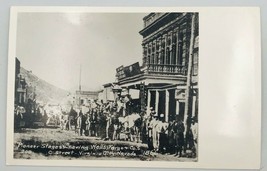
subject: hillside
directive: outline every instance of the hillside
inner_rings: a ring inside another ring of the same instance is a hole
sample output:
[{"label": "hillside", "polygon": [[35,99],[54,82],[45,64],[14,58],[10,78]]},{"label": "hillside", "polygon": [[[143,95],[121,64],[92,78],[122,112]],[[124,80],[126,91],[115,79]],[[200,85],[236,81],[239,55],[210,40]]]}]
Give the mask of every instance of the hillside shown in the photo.
[{"label": "hillside", "polygon": [[36,96],[36,100],[40,102],[48,103],[55,103],[59,104],[60,103],[62,104],[67,102],[67,99],[68,91],[61,89],[49,83],[35,75],[30,71],[27,70],[22,67],[21,66],[20,72],[24,78],[25,78],[28,85],[28,89],[27,89],[29,98],[30,97],[33,97],[34,91],[35,88]]}]

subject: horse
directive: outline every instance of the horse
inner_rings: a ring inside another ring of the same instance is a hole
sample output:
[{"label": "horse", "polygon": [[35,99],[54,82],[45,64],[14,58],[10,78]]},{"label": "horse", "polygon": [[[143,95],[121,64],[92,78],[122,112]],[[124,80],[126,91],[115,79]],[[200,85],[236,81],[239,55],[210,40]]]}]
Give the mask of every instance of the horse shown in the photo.
[{"label": "horse", "polygon": [[142,123],[142,119],[140,115],[136,113],[133,113],[133,114],[126,116],[125,119],[124,126],[128,135],[128,138],[130,138],[130,141],[134,141],[139,142],[140,140],[140,132]]},{"label": "horse", "polygon": [[60,126],[61,130],[66,130],[69,128],[67,128],[69,120],[69,115],[67,115],[63,113],[62,113],[60,117]]}]

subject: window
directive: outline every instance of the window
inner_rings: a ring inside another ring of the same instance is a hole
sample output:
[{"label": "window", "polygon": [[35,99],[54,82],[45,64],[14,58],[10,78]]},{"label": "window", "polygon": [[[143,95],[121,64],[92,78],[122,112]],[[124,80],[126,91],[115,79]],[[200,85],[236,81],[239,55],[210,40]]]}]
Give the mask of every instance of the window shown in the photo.
[{"label": "window", "polygon": [[176,45],[174,45],[172,49],[172,53],[173,51],[172,56],[172,58],[171,61],[172,59],[171,64],[176,64]]},{"label": "window", "polygon": [[169,48],[167,48],[166,55],[166,63],[164,64],[171,64],[169,63],[170,61],[170,53]]},{"label": "window", "polygon": [[154,54],[151,55],[150,63],[153,64],[154,62]]}]

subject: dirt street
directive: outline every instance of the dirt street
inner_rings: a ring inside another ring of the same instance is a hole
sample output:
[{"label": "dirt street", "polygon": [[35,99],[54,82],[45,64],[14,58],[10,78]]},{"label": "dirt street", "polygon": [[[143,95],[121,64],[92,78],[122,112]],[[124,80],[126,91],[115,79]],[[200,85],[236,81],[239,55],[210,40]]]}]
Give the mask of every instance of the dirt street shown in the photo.
[{"label": "dirt street", "polygon": [[88,160],[88,159],[107,160],[132,160],[155,161],[197,161],[196,158],[178,157],[168,154],[161,154],[151,151],[147,150],[147,145],[140,143],[125,141],[106,141],[99,139],[101,138],[93,137],[79,136],[72,131],[61,130],[57,128],[54,129],[50,128],[41,128],[37,129],[25,129],[18,133],[14,133],[14,158],[27,159],[64,159],[79,160],[83,159]]}]

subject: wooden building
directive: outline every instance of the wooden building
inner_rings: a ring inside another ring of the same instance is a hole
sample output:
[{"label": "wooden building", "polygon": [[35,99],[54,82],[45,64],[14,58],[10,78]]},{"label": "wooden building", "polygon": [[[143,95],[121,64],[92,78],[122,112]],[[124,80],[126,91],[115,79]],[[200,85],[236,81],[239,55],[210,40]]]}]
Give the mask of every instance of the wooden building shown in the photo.
[{"label": "wooden building", "polygon": [[15,67],[15,93],[14,91],[15,95],[15,104],[17,105],[24,106],[26,104],[27,100],[27,83],[24,77],[21,75],[20,70],[20,62],[17,57],[15,63],[15,65],[16,69]]}]

